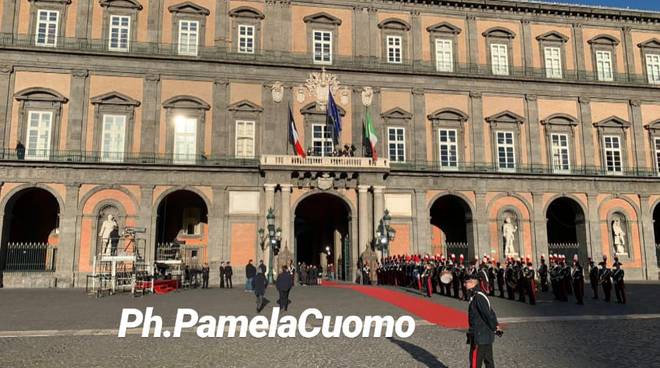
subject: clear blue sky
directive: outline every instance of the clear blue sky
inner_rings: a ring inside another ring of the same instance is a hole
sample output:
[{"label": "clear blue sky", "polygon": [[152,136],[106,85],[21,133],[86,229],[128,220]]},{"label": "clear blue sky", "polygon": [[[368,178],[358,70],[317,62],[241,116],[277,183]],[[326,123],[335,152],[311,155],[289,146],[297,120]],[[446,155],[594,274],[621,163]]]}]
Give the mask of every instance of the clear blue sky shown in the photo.
[{"label": "clear blue sky", "polygon": [[574,4],[579,4],[597,6],[607,6],[621,8],[639,9],[646,10],[651,10],[660,11],[660,0],[541,0],[539,1],[552,2]]}]

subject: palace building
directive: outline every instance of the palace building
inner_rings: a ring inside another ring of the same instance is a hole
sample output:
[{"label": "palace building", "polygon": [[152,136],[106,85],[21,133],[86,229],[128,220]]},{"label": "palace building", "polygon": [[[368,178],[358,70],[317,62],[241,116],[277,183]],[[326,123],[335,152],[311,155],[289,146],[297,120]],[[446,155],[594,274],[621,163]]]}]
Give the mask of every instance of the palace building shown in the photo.
[{"label": "palace building", "polygon": [[[0,181],[1,267],[5,286],[83,286],[105,245],[99,231],[110,214],[116,219],[118,236],[137,229],[135,241],[148,263],[157,261],[161,253],[178,243],[188,258],[210,263],[216,285],[220,261],[231,261],[239,283],[248,259],[271,261],[266,218],[271,208],[274,226],[281,229],[281,255],[291,254],[295,262],[333,263],[341,279],[355,279],[357,262],[380,236],[386,210],[394,233],[386,254],[462,254],[469,260],[486,255],[501,260],[508,254],[528,256],[537,264],[542,254],[580,255],[581,260],[619,257],[629,279],[657,279],[660,260],[660,13],[501,0],[6,0],[0,6]],[[331,91],[341,118],[341,133],[336,138],[325,116]],[[290,140],[289,109],[306,156],[297,156]],[[377,141],[374,153],[365,134],[365,121],[371,120]],[[334,157],[335,137],[340,147],[355,146],[353,156]]]}]

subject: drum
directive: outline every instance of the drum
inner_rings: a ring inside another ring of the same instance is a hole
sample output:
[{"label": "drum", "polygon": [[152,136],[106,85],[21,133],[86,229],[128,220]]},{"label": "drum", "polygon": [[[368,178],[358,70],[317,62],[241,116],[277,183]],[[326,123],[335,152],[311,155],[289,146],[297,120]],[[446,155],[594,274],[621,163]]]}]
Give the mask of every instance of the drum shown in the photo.
[{"label": "drum", "polygon": [[453,277],[453,276],[451,271],[443,271],[441,274],[440,280],[442,283],[447,285],[452,283]]}]

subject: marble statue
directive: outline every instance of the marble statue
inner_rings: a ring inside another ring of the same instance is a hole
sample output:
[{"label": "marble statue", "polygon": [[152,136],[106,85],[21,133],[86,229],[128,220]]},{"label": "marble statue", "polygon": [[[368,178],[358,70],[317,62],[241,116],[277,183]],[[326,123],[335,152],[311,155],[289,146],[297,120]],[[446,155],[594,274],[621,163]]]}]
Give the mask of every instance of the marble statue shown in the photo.
[{"label": "marble statue", "polygon": [[117,236],[118,229],[118,225],[113,215],[108,215],[106,220],[102,224],[101,228],[98,235],[102,239],[103,253],[106,256],[111,256],[112,246],[113,243],[112,239],[113,235]]},{"label": "marble statue", "polygon": [[626,254],[625,246],[626,244],[625,238],[626,234],[622,227],[621,219],[617,218],[613,220],[612,227],[613,237],[615,249],[617,254]]},{"label": "marble statue", "polygon": [[510,216],[508,216],[504,219],[504,223],[502,227],[502,231],[504,240],[505,248],[505,253],[508,257],[509,255],[513,256],[517,255],[514,244],[515,240],[515,234],[518,228],[517,226],[513,224]]}]

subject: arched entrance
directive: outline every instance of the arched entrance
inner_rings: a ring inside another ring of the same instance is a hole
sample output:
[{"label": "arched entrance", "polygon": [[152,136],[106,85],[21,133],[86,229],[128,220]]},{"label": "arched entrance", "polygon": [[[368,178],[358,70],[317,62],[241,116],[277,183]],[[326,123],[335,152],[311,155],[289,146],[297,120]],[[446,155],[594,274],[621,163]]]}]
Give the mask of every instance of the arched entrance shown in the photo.
[{"label": "arched entrance", "polygon": [[55,248],[59,242],[59,219],[60,207],[58,201],[49,191],[39,188],[29,188],[20,191],[11,197],[5,206],[2,242],[0,257],[0,269],[7,271],[53,271],[55,264]]},{"label": "arched entrance", "polygon": [[654,235],[656,254],[657,264],[660,268],[660,204],[656,204],[653,214],[654,231]]},{"label": "arched entrance", "polygon": [[585,264],[588,255],[586,237],[585,215],[580,205],[573,199],[566,197],[562,197],[556,199],[551,202],[546,211],[548,252],[551,254],[563,254],[567,260],[571,260],[577,254],[582,264]]},{"label": "arched entrance", "polygon": [[339,197],[328,193],[318,193],[305,198],[296,206],[294,224],[295,247],[294,256],[295,262],[324,267],[333,263],[337,278],[344,280],[350,280],[350,268],[353,261],[351,257],[351,212],[347,203]]},{"label": "arched entrance", "polygon": [[155,260],[160,261],[181,258],[187,265],[198,266],[206,260],[206,254],[208,235],[208,210],[204,199],[198,194],[188,190],[178,190],[167,195],[160,203],[157,210]]},{"label": "arched entrance", "polygon": [[467,202],[459,196],[453,195],[445,195],[435,200],[430,210],[431,223],[432,227],[432,238],[433,254],[441,253],[446,256],[455,255],[457,259],[462,255],[464,256],[466,261],[471,259],[475,256],[473,229],[472,212]]}]

